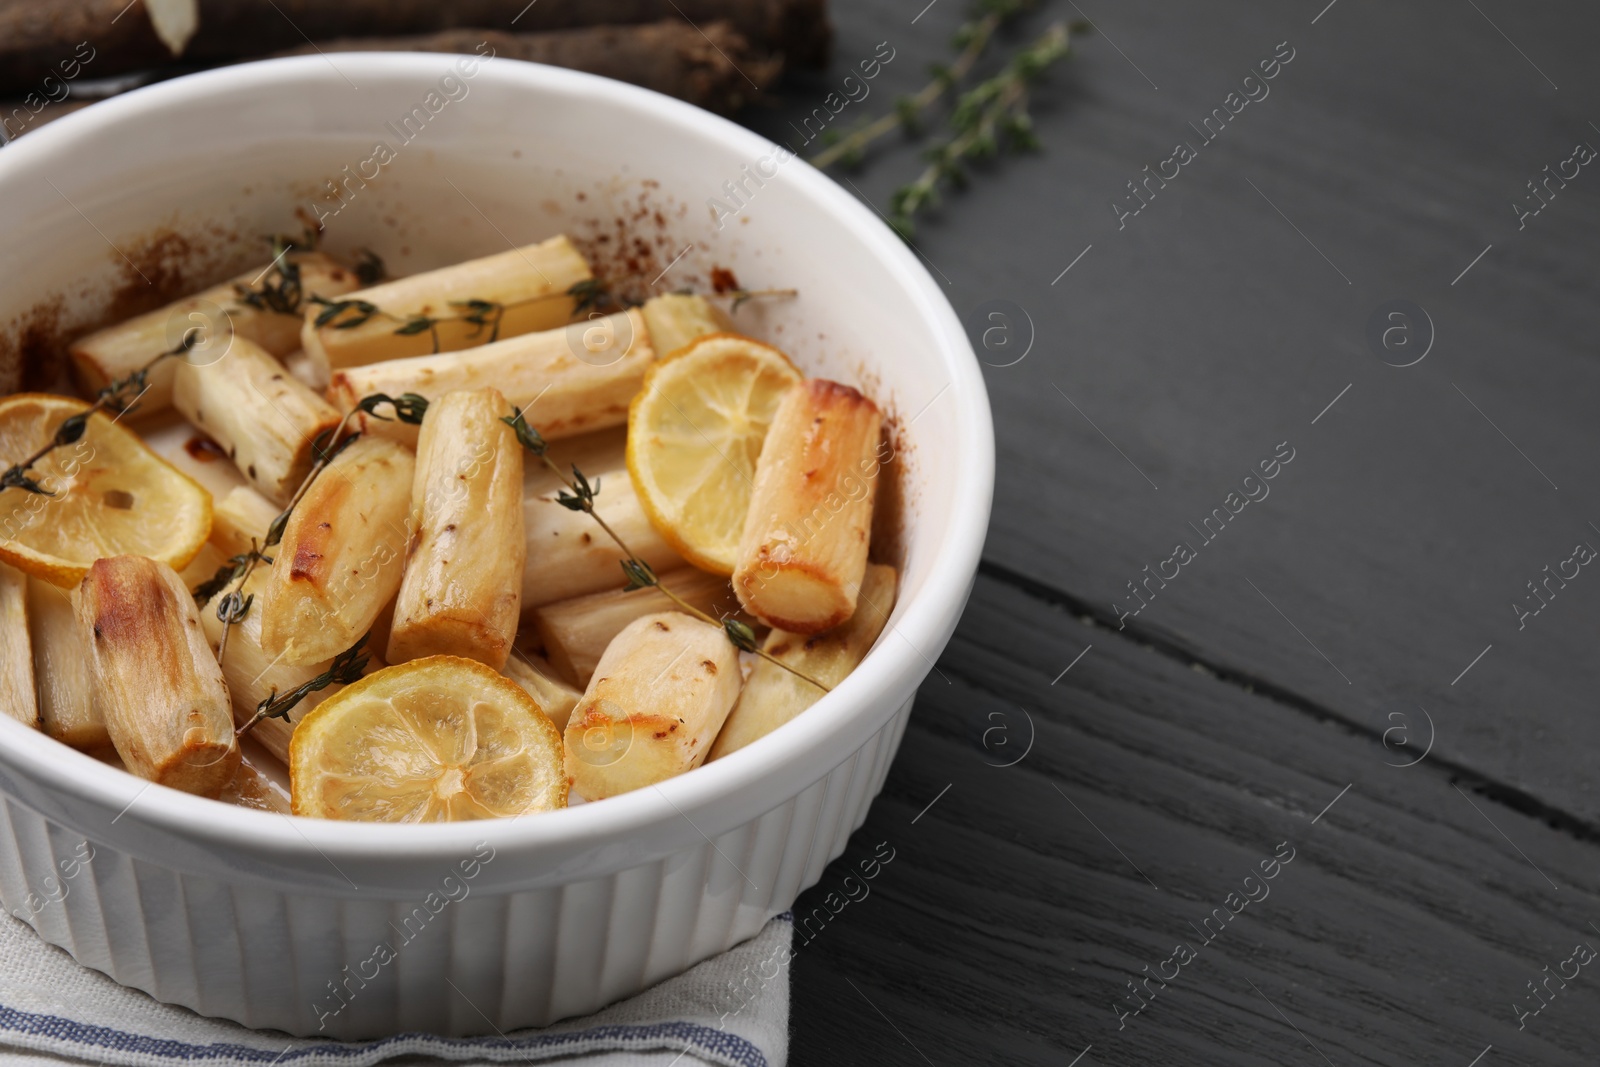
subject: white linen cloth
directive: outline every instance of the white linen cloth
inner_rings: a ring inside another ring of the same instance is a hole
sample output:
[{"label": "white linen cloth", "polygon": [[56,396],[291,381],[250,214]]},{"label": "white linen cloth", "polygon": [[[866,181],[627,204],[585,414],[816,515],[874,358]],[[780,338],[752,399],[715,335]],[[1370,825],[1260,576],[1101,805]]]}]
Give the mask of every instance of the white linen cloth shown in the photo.
[{"label": "white linen cloth", "polygon": [[590,1016],[495,1037],[462,1039],[412,1033],[363,1042],[333,1042],[254,1030],[162,1003],[77,964],[67,953],[43,942],[18,918],[0,915],[0,1062],[7,1067],[75,1067],[81,1063],[125,1067],[357,1067],[419,1067],[448,1064],[580,1064],[584,1067],[784,1067],[787,1057],[792,920],[787,913],[770,921],[755,938],[670,980]]}]

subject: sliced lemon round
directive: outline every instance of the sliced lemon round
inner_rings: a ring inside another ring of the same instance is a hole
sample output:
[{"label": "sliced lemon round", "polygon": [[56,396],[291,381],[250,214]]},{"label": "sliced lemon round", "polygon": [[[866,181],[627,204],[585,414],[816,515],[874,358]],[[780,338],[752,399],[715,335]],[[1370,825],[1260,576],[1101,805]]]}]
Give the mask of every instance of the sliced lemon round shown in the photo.
[{"label": "sliced lemon round", "polygon": [[627,442],[627,463],[635,490],[650,521],[663,538],[688,561],[712,573],[732,575],[750,497],[755,468],[771,419],[784,392],[803,377],[781,351],[738,334],[719,333],[703,336],[652,368],[630,407]]},{"label": "sliced lemon round", "polygon": [[[34,463],[27,476],[53,496],[10,487],[0,491],[0,560],[64,588],[77,584],[96,559],[121,555],[143,555],[182,570],[205,545],[212,522],[211,495],[148,448],[133,432],[97,411],[77,441],[56,448]],[[90,405],[69,397],[45,394],[19,394],[0,400],[0,470],[20,463],[50,442],[65,419],[85,411]]]},{"label": "sliced lemon round", "polygon": [[293,730],[289,755],[293,812],[300,816],[368,822],[449,822],[522,815],[565,807],[568,787],[563,767],[563,738],[540,707],[519,685],[479,662],[440,654],[378,670],[317,705]]}]

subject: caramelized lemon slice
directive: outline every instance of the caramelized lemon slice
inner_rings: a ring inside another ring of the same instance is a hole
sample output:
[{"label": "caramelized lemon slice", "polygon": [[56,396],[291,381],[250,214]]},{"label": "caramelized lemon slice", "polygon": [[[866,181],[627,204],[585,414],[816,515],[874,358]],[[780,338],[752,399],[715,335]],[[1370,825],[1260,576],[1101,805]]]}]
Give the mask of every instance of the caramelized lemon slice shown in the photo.
[{"label": "caramelized lemon slice", "polygon": [[[96,559],[124,555],[146,556],[182,570],[206,543],[211,524],[211,498],[203,488],[161,459],[133,433],[101,412],[91,416],[80,440],[56,448],[35,463],[28,475],[52,495],[46,496],[12,487],[0,492],[0,560],[61,587],[76,585]],[[70,397],[44,394],[20,394],[0,400],[0,470],[22,461],[50,442],[63,421],[90,406]]]},{"label": "caramelized lemon slice", "polygon": [[686,560],[709,572],[731,576],[750,498],[755,467],[771,420],[782,394],[803,376],[779,350],[734,333],[706,334],[651,369],[630,408],[627,443],[627,463],[636,492],[653,526]]},{"label": "caramelized lemon slice", "polygon": [[322,702],[296,726],[289,752],[293,812],[301,816],[371,822],[447,822],[522,815],[565,807],[568,787],[563,766],[562,737],[536,702],[520,686],[478,662],[442,654],[379,670]]}]

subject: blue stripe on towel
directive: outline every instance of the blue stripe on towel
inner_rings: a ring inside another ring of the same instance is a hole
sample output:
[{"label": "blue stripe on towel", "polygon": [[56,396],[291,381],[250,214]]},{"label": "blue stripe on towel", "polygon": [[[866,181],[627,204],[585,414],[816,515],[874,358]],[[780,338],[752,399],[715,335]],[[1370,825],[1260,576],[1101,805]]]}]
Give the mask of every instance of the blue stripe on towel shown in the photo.
[{"label": "blue stripe on towel", "polygon": [[313,1056],[355,1059],[404,1041],[422,1046],[406,1050],[425,1055],[442,1055],[448,1050],[532,1052],[597,1041],[611,1041],[634,1046],[667,1038],[682,1040],[688,1047],[724,1056],[743,1067],[768,1067],[768,1060],[757,1046],[737,1035],[698,1024],[679,1021],[644,1025],[608,1025],[580,1031],[515,1038],[450,1038],[420,1033],[409,1033],[364,1043],[314,1045],[279,1053],[229,1043],[197,1044],[157,1038],[103,1027],[83,1024],[59,1016],[29,1013],[0,1004],[0,1030],[56,1040],[90,1048],[164,1057],[174,1060],[203,1061],[229,1058],[271,1064],[287,1064]]}]

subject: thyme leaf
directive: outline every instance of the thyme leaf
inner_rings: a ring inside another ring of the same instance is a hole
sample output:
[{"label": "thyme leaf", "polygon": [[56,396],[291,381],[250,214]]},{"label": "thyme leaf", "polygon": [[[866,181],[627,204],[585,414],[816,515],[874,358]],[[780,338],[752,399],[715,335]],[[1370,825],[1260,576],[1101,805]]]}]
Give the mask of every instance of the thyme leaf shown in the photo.
[{"label": "thyme leaf", "polygon": [[547,445],[538,431],[527,423],[522,408],[516,407],[513,416],[502,417],[500,421],[511,427],[514,431],[520,445],[530,452],[542,458],[546,455]]},{"label": "thyme leaf", "polygon": [[476,329],[468,336],[475,337],[481,336],[486,327],[490,330],[490,335],[484,343],[492,343],[498,339],[500,324],[505,312],[505,307],[498,303],[480,299],[470,299],[465,301],[451,301],[452,306],[466,309],[468,313],[460,316],[461,321],[474,325]]},{"label": "thyme leaf", "polygon": [[728,617],[722,620],[722,626],[730,641],[742,651],[754,653],[759,652],[754,631],[750,626],[737,618]]},{"label": "thyme leaf", "polygon": [[600,492],[600,479],[596,479],[592,485],[574,463],[572,467],[572,479],[566,482],[568,489],[563,489],[558,493],[557,502],[570,510],[593,513],[595,496]]},{"label": "thyme leaf", "polygon": [[[313,294],[309,301],[324,308],[313,321],[314,328],[321,328],[332,323],[334,329],[352,329],[363,325],[380,312],[377,306],[367,301],[355,298],[330,301]],[[345,312],[354,310],[355,314],[341,318]]]},{"label": "thyme leaf", "polygon": [[42,487],[39,482],[28,476],[26,469],[20,465],[15,465],[4,472],[0,477],[0,490],[7,488],[18,488],[33,494],[45,496],[55,496],[53,492]]},{"label": "thyme leaf", "polygon": [[[382,393],[371,394],[361,399],[355,409],[384,421],[400,421],[407,424],[420,425],[428,409],[429,401],[419,394],[407,392],[396,398]],[[383,405],[390,405],[395,413],[393,418],[379,414],[376,409]]]},{"label": "thyme leaf", "polygon": [[650,565],[644,561],[631,558],[621,561],[621,566],[629,581],[624,591],[658,586],[658,579]]},{"label": "thyme leaf", "polygon": [[618,306],[618,301],[601,279],[591,278],[574,283],[566,292],[574,299],[573,316],[577,317],[592,311],[599,311]]},{"label": "thyme leaf", "polygon": [[383,281],[387,276],[386,266],[381,258],[369,249],[363,248],[358,250],[356,263],[354,269],[357,279],[364,287],[369,287]]},{"label": "thyme leaf", "polygon": [[226,624],[232,624],[240,622],[247,616],[254,599],[254,594],[244,595],[237,589],[226,594],[218,604],[217,613],[219,620]]}]

